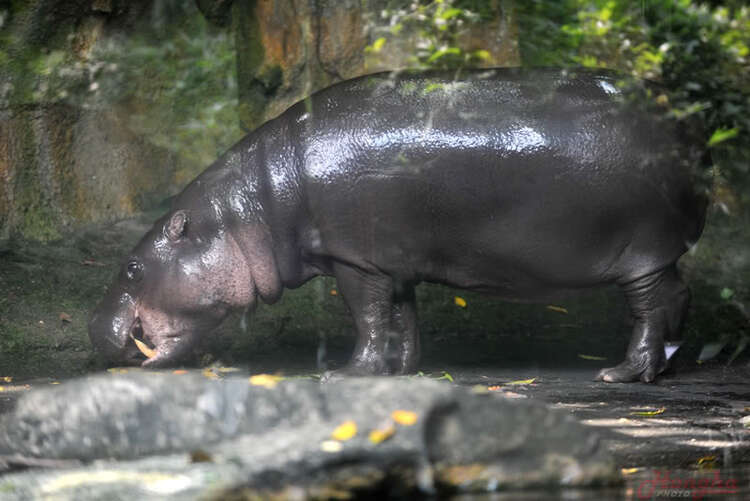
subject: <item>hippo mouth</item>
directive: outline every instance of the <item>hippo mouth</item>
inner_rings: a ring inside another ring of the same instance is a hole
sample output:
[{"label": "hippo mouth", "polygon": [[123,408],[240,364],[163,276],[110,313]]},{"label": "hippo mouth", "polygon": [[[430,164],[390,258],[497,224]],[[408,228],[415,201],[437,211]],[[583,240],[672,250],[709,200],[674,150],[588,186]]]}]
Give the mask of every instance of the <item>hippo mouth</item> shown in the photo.
[{"label": "hippo mouth", "polygon": [[130,330],[129,335],[138,350],[147,360],[154,358],[157,354],[157,348],[146,340],[140,318],[136,318]]},{"label": "hippo mouth", "polygon": [[152,368],[160,368],[174,366],[189,355],[194,341],[194,332],[189,329],[173,333],[165,333],[154,336],[154,332],[146,331],[140,318],[136,316],[134,321],[128,332],[128,336],[131,342],[127,343],[128,357],[131,364],[139,364],[143,367]]}]

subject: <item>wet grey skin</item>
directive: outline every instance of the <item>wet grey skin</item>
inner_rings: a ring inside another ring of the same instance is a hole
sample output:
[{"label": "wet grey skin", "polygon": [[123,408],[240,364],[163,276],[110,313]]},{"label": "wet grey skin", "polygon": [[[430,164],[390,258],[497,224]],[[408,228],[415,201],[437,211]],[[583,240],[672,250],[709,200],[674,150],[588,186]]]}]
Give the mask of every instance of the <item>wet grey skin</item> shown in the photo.
[{"label": "wet grey skin", "polygon": [[[189,185],[128,256],[117,279],[96,310],[90,324],[90,341],[110,363],[141,363],[152,368],[177,364],[190,354],[196,342],[233,310],[277,301],[284,288],[296,288],[317,275],[333,275],[357,327],[356,348],[342,374],[402,374],[416,371],[419,356],[414,287],[422,281],[493,294],[511,301],[545,301],[572,290],[615,283],[623,290],[634,319],[632,338],[623,363],[599,372],[598,379],[609,382],[652,381],[665,367],[664,341],[677,341],[690,297],[674,266],[677,260],[701,236],[707,199],[693,184],[694,173],[707,162],[703,144],[684,123],[665,121],[619,86],[619,76],[595,71],[497,69],[454,72],[407,72],[379,74],[342,82],[312,95],[243,138]],[[136,337],[153,347],[156,354],[145,361],[131,338]]]}]

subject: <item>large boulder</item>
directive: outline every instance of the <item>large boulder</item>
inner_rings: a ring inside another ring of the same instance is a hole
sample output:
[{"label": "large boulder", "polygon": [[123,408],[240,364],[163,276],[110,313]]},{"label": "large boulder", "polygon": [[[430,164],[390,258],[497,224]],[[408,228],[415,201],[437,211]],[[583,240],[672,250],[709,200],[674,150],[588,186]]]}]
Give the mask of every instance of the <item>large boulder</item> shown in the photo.
[{"label": "large boulder", "polygon": [[[22,464],[51,464],[69,466],[55,471],[18,473],[4,476],[3,492],[15,499],[28,499],[51,494],[57,499],[128,499],[166,495],[186,499],[234,494],[241,496],[280,494],[327,497],[326,493],[381,492],[392,493],[480,491],[538,486],[578,486],[609,482],[616,476],[608,453],[601,448],[597,435],[567,415],[531,401],[511,401],[490,393],[475,393],[467,389],[422,378],[351,379],[320,385],[317,381],[232,378],[212,381],[201,375],[147,374],[91,377],[29,392],[18,401],[15,410],[0,419],[0,453],[7,469]],[[78,460],[86,466],[73,467],[53,460]]]}]

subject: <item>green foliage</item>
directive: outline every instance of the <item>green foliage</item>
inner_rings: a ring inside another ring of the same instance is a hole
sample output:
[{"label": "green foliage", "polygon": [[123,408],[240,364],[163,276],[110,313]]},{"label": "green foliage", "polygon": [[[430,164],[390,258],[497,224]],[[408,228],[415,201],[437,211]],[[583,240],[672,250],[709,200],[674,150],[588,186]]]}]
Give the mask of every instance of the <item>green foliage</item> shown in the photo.
[{"label": "green foliage", "polygon": [[[0,84],[0,105],[61,102],[84,108],[123,106],[129,113],[129,127],[154,143],[176,153],[195,166],[196,172],[187,172],[179,182],[184,182],[212,161],[239,137],[237,106],[237,84],[233,39],[230,32],[211,27],[191,1],[163,0],[155,3],[150,16],[140,20],[132,33],[100,37],[86,55],[77,54],[61,43],[57,47],[18,49],[10,67],[10,92],[5,92]],[[68,38],[73,39],[86,34],[71,31]]]},{"label": "green foliage", "polygon": [[[387,9],[382,12],[382,17],[388,20],[388,27],[384,29],[383,36],[377,38],[371,45],[366,48],[366,52],[375,53],[388,49],[387,41],[390,37],[406,32],[415,38],[415,51],[410,61],[412,68],[460,68],[474,65],[490,57],[486,50],[465,51],[458,45],[458,37],[468,24],[476,22],[492,14],[488,2],[459,0],[437,0],[427,1],[423,0],[409,3],[405,7],[403,2],[398,2],[399,6]],[[480,11],[474,11],[469,7],[478,7]]]}]

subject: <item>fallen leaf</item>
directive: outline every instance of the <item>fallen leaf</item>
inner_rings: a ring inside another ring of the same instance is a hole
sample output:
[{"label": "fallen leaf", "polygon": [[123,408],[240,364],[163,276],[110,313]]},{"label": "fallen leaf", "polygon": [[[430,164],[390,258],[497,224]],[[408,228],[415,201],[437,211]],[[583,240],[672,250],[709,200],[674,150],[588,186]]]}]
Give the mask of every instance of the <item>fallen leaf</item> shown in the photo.
[{"label": "fallen leaf", "polygon": [[332,432],[331,437],[332,439],[340,441],[346,441],[352,438],[356,435],[357,431],[357,427],[354,421],[349,420],[345,422],[340,425]]},{"label": "fallen leaf", "polygon": [[502,391],[502,386],[500,385],[491,385],[493,386],[489,386],[486,388],[490,391]]},{"label": "fallen leaf", "polygon": [[323,452],[334,453],[339,452],[343,449],[343,445],[339,441],[333,440],[326,440],[321,443],[320,448]]},{"label": "fallen leaf", "polygon": [[606,357],[597,356],[582,354],[578,354],[578,357],[585,360],[592,360],[603,361],[607,360]]},{"label": "fallen leaf", "polygon": [[566,308],[559,306],[551,305],[547,305],[546,308],[548,310],[564,314],[568,314],[568,310]]},{"label": "fallen leaf", "polygon": [[220,379],[219,375],[214,372],[210,369],[203,369],[202,374],[205,378],[212,379]]},{"label": "fallen leaf", "polygon": [[455,296],[454,299],[454,304],[462,308],[466,308],[467,307],[467,303],[465,299],[461,297],[457,296]]},{"label": "fallen leaf", "polygon": [[72,322],[72,317],[68,314],[64,312],[61,312],[59,315],[59,320],[60,318],[61,322],[68,323]]},{"label": "fallen leaf", "polygon": [[330,291],[330,295],[332,296],[336,296],[338,295],[338,291],[335,289],[331,289]]},{"label": "fallen leaf", "polygon": [[106,265],[102,263],[91,259],[86,259],[81,262],[82,265],[87,266],[96,266],[101,267]]},{"label": "fallen leaf", "polygon": [[217,370],[221,373],[230,373],[239,372],[240,370],[239,368],[233,367],[218,367]]},{"label": "fallen leaf", "polygon": [[718,456],[712,455],[702,457],[697,460],[697,465],[702,469],[712,469],[717,459]]},{"label": "fallen leaf", "polygon": [[623,468],[621,469],[621,473],[624,475],[630,475],[638,472],[639,470],[640,472],[640,468],[634,467],[632,468]]},{"label": "fallen leaf", "polygon": [[250,384],[256,386],[261,386],[270,389],[275,387],[283,378],[279,376],[267,374],[258,374],[250,377],[249,380]]},{"label": "fallen leaf", "polygon": [[190,459],[191,463],[198,463],[213,462],[213,459],[211,455],[205,451],[201,450],[190,451]]},{"label": "fallen leaf", "polygon": [[57,381],[53,381],[49,384],[54,385],[58,385],[61,383]]},{"label": "fallen leaf", "polygon": [[148,347],[148,345],[132,336],[131,333],[131,337],[135,343],[140,352],[148,358],[150,359],[156,356],[156,351]]},{"label": "fallen leaf", "polygon": [[408,426],[414,425],[418,421],[418,416],[415,412],[403,410],[394,410],[391,414],[392,419],[397,423],[401,425]]},{"label": "fallen leaf", "polygon": [[663,414],[666,410],[665,406],[660,408],[654,411],[639,411],[631,412],[630,415],[634,415],[648,417]]},{"label": "fallen leaf", "polygon": [[0,379],[1,381],[9,383],[13,381],[11,380],[14,379],[10,376],[5,376],[1,378]]},{"label": "fallen leaf", "polygon": [[509,385],[526,385],[534,383],[536,378],[532,378],[530,379],[522,380],[518,380],[506,383],[504,384]]},{"label": "fallen leaf", "polygon": [[183,369],[176,369],[178,370],[174,370],[172,373],[176,375],[183,375],[188,373],[188,371]]},{"label": "fallen leaf", "polygon": [[445,379],[453,383],[454,381],[453,377],[447,372],[443,371],[443,375],[437,378],[436,379],[436,380],[440,380]]},{"label": "fallen leaf", "polygon": [[376,428],[369,433],[369,441],[374,444],[378,444],[387,440],[392,437],[395,433],[395,427],[390,423],[383,427]]}]

